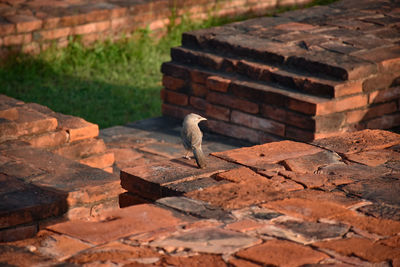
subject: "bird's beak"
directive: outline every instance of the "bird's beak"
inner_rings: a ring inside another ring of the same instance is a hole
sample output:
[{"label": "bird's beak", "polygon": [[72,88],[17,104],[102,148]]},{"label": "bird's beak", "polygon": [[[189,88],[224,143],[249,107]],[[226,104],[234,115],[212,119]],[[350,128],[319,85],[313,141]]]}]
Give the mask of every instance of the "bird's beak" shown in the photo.
[{"label": "bird's beak", "polygon": [[204,120],[205,122],[207,119],[203,117],[199,120],[202,121]]}]

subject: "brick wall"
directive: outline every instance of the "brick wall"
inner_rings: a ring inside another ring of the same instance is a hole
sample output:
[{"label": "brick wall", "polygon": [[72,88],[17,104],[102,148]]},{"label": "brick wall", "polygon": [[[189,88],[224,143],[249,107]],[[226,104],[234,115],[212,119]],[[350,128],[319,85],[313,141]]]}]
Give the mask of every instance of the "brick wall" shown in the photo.
[{"label": "brick wall", "polygon": [[60,47],[67,46],[69,37],[80,35],[84,44],[89,44],[98,40],[119,38],[123,35],[127,36],[139,28],[146,28],[161,33],[165,31],[170,22],[170,18],[174,17],[176,22],[179,23],[181,16],[186,14],[195,19],[206,18],[210,15],[217,16],[234,16],[248,14],[263,14],[269,9],[281,6],[307,3],[311,0],[297,0],[281,1],[271,0],[265,1],[243,0],[228,0],[218,1],[200,0],[196,1],[176,0],[162,0],[130,1],[126,0],[120,1],[105,1],[100,3],[96,1],[75,1],[71,4],[52,0],[38,0],[34,1],[7,1],[0,3],[0,45],[3,53],[8,53],[10,49],[26,52],[38,52],[49,47],[53,43]]},{"label": "brick wall", "polygon": [[381,1],[374,1],[357,5],[353,2],[341,1],[329,6],[324,6],[284,13],[277,17],[266,17],[183,34],[182,46],[171,49],[172,61],[162,64],[164,88],[161,93],[163,115],[181,118],[192,111],[208,117],[207,127],[214,132],[260,143],[286,138],[305,141],[331,136],[344,132],[370,128],[388,129],[400,125],[400,49],[397,42],[400,38],[398,4]]}]

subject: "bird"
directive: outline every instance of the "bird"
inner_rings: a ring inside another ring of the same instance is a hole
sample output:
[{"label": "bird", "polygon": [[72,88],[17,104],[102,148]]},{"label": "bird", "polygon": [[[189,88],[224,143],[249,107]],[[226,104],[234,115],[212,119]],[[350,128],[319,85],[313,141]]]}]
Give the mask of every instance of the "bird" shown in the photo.
[{"label": "bird", "polygon": [[196,162],[199,168],[205,168],[207,164],[206,162],[206,158],[203,153],[201,145],[202,145],[202,139],[203,135],[198,125],[202,121],[207,119],[199,115],[194,113],[189,113],[184,119],[182,128],[181,133],[182,142],[184,147],[186,151],[184,158],[190,159],[190,151],[193,151],[193,154],[196,160]]}]

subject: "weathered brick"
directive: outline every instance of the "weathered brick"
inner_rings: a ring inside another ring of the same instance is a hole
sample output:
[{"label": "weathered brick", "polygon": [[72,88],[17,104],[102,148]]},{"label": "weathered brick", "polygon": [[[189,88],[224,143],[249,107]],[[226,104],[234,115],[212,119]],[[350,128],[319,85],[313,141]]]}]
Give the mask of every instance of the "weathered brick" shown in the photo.
[{"label": "weathered brick", "polygon": [[356,95],[337,100],[333,100],[318,104],[317,106],[316,115],[324,115],[336,112],[339,112],[366,106],[368,102],[368,97],[365,95]]},{"label": "weathered brick", "polygon": [[228,79],[223,78],[218,76],[211,76],[207,78],[206,83],[207,88],[214,91],[225,92],[229,91],[228,90],[229,85],[231,81]]},{"label": "weathered brick", "polygon": [[375,103],[388,102],[388,101],[400,98],[400,86],[396,86],[398,87],[387,88],[389,89],[375,91],[370,93],[369,95],[369,99],[368,103],[373,104],[371,103]]},{"label": "weathered brick", "polygon": [[206,110],[207,102],[202,98],[191,96],[189,100],[191,107],[192,105],[195,109],[202,110]]},{"label": "weathered brick", "polygon": [[83,158],[91,156],[92,154],[96,154],[105,152],[106,148],[105,144],[103,140],[98,138],[92,138],[88,139],[80,140],[79,141],[68,143],[56,148],[52,152],[67,158],[75,160],[79,160]]},{"label": "weathered brick", "polygon": [[213,92],[209,92],[207,95],[207,101],[211,103],[216,104],[222,105],[230,108],[240,110],[249,113],[254,114],[258,113],[259,109],[257,104],[249,101],[238,98],[228,94],[224,94]]},{"label": "weathered brick", "polygon": [[257,129],[280,136],[284,136],[285,134],[285,125],[281,123],[266,119],[258,117],[244,113],[234,110],[233,110],[231,114],[231,121],[234,123],[246,126],[250,128]]},{"label": "weathered brick", "polygon": [[386,89],[392,86],[399,74],[395,72],[383,72],[385,73],[380,73],[372,76],[363,81],[362,86],[364,92],[369,92]]},{"label": "weathered brick", "polygon": [[90,166],[90,167],[103,169],[113,165],[114,161],[115,161],[114,157],[114,153],[110,152],[106,152],[108,153],[97,154],[95,155],[91,155],[78,161],[81,163]]},{"label": "weathered brick", "polygon": [[209,117],[224,121],[229,121],[230,119],[230,109],[220,106],[207,103],[206,108],[206,115]]},{"label": "weathered brick", "polygon": [[34,237],[37,233],[38,232],[38,228],[37,224],[29,224],[31,225],[26,225],[20,226],[13,228],[9,228],[0,230],[0,242],[11,242],[13,241],[26,239]]},{"label": "weathered brick", "polygon": [[21,33],[26,32],[31,32],[38,29],[42,27],[42,21],[33,16],[25,15],[15,15],[11,16],[6,16],[7,20],[15,24],[16,26],[17,32]]},{"label": "weathered brick", "polygon": [[63,27],[65,28],[60,28],[48,30],[39,31],[38,33],[40,37],[44,40],[52,40],[60,38],[69,36],[72,32],[72,28],[68,27]]},{"label": "weathered brick", "polygon": [[346,123],[350,124],[355,123],[377,117],[395,112],[397,108],[396,102],[392,101],[393,102],[384,103],[369,107],[366,108],[349,111],[346,114]]},{"label": "weathered brick", "polygon": [[395,72],[400,70],[400,49],[398,45],[394,45],[389,47],[379,47],[375,49],[370,49],[366,51],[362,51],[353,53],[354,56],[379,64],[380,70],[390,72]]},{"label": "weathered brick", "polygon": [[27,142],[34,147],[48,148],[51,147],[59,146],[68,142],[68,136],[67,132],[62,130],[58,130],[58,131],[43,133],[44,134],[34,135],[24,136],[20,138],[22,140]]},{"label": "weathered brick", "polygon": [[79,25],[83,24],[87,22],[86,18],[86,14],[74,14],[72,15],[62,16],[60,22],[60,26],[70,26]]},{"label": "weathered brick", "polygon": [[179,93],[173,91],[165,90],[165,98],[167,103],[173,104],[181,106],[187,106],[188,104],[189,97],[185,94]]},{"label": "weathered brick", "polygon": [[384,115],[377,118],[371,120],[367,122],[367,128],[376,129],[389,129],[397,126],[400,125],[400,113],[399,112],[392,114],[388,115]]},{"label": "weathered brick", "polygon": [[207,87],[205,85],[197,83],[192,83],[191,86],[191,93],[195,96],[201,97],[205,97],[207,95],[208,91]]},{"label": "weathered brick", "polygon": [[176,106],[164,103],[163,103],[161,108],[162,110],[162,114],[164,115],[182,119],[187,115],[192,112],[192,110],[180,107],[181,106]]},{"label": "weathered brick", "polygon": [[167,88],[171,90],[178,90],[182,88],[185,84],[185,81],[181,79],[166,75],[164,75],[162,79],[162,84]]},{"label": "weathered brick", "polygon": [[32,35],[31,33],[28,33],[24,34],[10,35],[3,37],[3,45],[8,46],[25,44],[30,43],[32,40]]},{"label": "weathered brick", "polygon": [[341,83],[335,86],[334,97],[340,97],[344,96],[349,95],[360,93],[363,91],[363,85],[362,81],[349,81],[345,83]]},{"label": "weathered brick", "polygon": [[192,82],[197,83],[203,84],[206,85],[207,78],[212,75],[209,73],[202,71],[194,69],[193,69],[191,70],[190,71],[190,77]]},{"label": "weathered brick", "polygon": [[7,35],[9,35],[15,33],[16,29],[16,27],[15,25],[11,23],[1,22],[0,25],[0,36]]},{"label": "weathered brick", "polygon": [[316,137],[315,132],[297,128],[298,127],[286,126],[285,131],[285,137],[296,140],[306,142],[312,141],[312,140],[316,139]]},{"label": "weathered brick", "polygon": [[208,120],[207,123],[208,128],[213,131],[220,134],[224,135],[241,139],[247,140],[254,143],[260,143],[260,139],[262,135],[261,133],[255,130],[245,127],[239,126],[224,122],[220,121],[210,120]]},{"label": "weathered brick", "polygon": [[109,29],[110,27],[110,22],[108,21],[102,21],[100,22],[95,22],[87,24],[76,26],[72,28],[71,32],[74,34],[79,35],[83,35],[96,32],[102,32]]}]

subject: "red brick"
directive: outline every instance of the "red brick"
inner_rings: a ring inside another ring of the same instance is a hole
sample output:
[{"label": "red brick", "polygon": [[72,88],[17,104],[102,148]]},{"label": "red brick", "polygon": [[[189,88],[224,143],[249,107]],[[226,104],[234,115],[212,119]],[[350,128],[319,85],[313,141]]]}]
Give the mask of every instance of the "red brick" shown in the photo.
[{"label": "red brick", "polygon": [[283,122],[284,124],[288,124],[291,125],[305,129],[314,130],[315,128],[315,121],[311,118],[308,116],[287,110],[280,108],[268,105],[262,105],[261,108],[261,113],[264,117],[272,119],[276,121]]},{"label": "red brick", "polygon": [[205,109],[206,111],[207,101],[202,98],[191,96],[189,100],[191,106],[192,106],[196,109],[204,111]]},{"label": "red brick", "polygon": [[399,75],[395,72],[387,72],[385,73],[380,73],[372,76],[363,81],[362,86],[364,92],[369,92],[386,89],[390,87],[393,83],[397,77]]},{"label": "red brick", "polygon": [[382,70],[382,71],[386,71],[393,72],[400,70],[400,48],[398,45],[394,45],[390,47],[384,46],[386,47],[381,47],[374,49],[370,49],[366,51],[362,51],[353,53],[353,55],[363,59],[377,63]]},{"label": "red brick", "polygon": [[223,107],[207,103],[206,106],[206,116],[220,120],[225,121],[229,121],[230,119],[230,109]]},{"label": "red brick", "polygon": [[53,29],[58,27],[60,21],[60,17],[46,17],[42,19],[43,21],[42,28],[45,29]]},{"label": "red brick", "polygon": [[173,91],[165,90],[166,98],[166,102],[168,103],[177,105],[182,106],[187,106],[189,97],[185,94],[179,93]]},{"label": "red brick", "polygon": [[335,86],[334,98],[335,97],[340,97],[344,96],[349,95],[360,93],[363,91],[363,83],[360,81],[348,81],[348,82]]},{"label": "red brick", "polygon": [[21,240],[34,237],[38,231],[38,227],[37,224],[32,224],[30,225],[22,226],[18,226],[14,228],[12,228],[4,229],[0,230],[0,242],[10,242],[18,240]]},{"label": "red brick", "polygon": [[28,143],[34,147],[48,148],[62,145],[63,144],[67,143],[68,139],[68,134],[64,131],[54,131],[56,132],[52,132],[44,133],[39,135],[27,136],[22,137],[21,140],[28,142]]},{"label": "red brick", "polygon": [[325,254],[312,249],[308,246],[304,246],[299,244],[287,241],[279,240],[267,240],[266,242],[260,245],[254,246],[239,252],[235,254],[241,258],[242,258],[267,266],[271,265],[276,266],[299,266],[307,264],[317,264],[321,261],[330,257]]},{"label": "red brick", "polygon": [[153,231],[161,228],[177,226],[185,222],[173,216],[172,212],[160,208],[153,205],[144,204],[125,208],[103,215],[104,218],[111,218],[107,220],[95,222],[73,221],[69,221],[53,225],[47,228],[53,231],[66,234],[73,237],[95,244],[101,244],[138,233]]},{"label": "red brick", "polygon": [[264,226],[264,224],[250,219],[245,219],[226,225],[225,227],[226,229],[235,231],[244,232],[255,230],[260,228]]},{"label": "red brick", "polygon": [[234,110],[233,110],[231,114],[231,121],[234,123],[246,126],[253,129],[257,129],[270,133],[280,136],[284,136],[285,134],[285,125],[274,121],[258,117],[244,113]]},{"label": "red brick", "polygon": [[298,142],[290,141],[281,141],[279,142],[275,142],[259,145],[226,151],[222,152],[218,152],[212,153],[212,155],[243,165],[250,167],[250,168],[263,169],[266,164],[276,163],[286,159],[298,157],[313,154],[323,151],[319,148],[308,144]]},{"label": "red brick", "polygon": [[35,30],[40,29],[42,25],[42,21],[36,18],[36,17],[24,15],[15,15],[13,16],[7,16],[6,19],[16,25],[17,32],[22,33],[27,32],[31,32]]},{"label": "red brick", "polygon": [[400,161],[400,153],[387,149],[382,149],[384,150],[378,150],[366,151],[352,154],[348,154],[346,155],[346,159],[347,159],[354,162],[358,162],[365,165],[375,167],[387,163],[385,162],[394,161]]},{"label": "red brick", "polygon": [[310,24],[295,22],[288,22],[290,23],[280,24],[274,27],[275,28],[280,30],[289,31],[305,31],[314,29],[317,27]]},{"label": "red brick", "polygon": [[191,81],[195,83],[199,83],[205,85],[206,85],[206,82],[209,76],[211,76],[211,74],[201,71],[194,69],[190,71],[190,75]]},{"label": "red brick", "polygon": [[99,129],[98,125],[88,122],[81,118],[70,116],[64,115],[57,118],[59,123],[59,127],[67,131],[69,135],[69,141],[72,142],[76,141],[90,138],[97,137],[99,133]]},{"label": "red brick", "polygon": [[87,21],[89,22],[94,21],[99,21],[108,20],[110,17],[111,9],[96,9],[98,8],[94,9],[90,12],[85,14],[86,20]]},{"label": "red brick", "polygon": [[314,142],[317,146],[322,147],[326,149],[334,151],[340,154],[345,154],[356,153],[362,151],[374,150],[378,149],[382,149],[396,145],[400,143],[400,135],[390,132],[382,130],[371,130],[367,129],[362,131],[351,133],[345,133],[341,135],[315,141]]},{"label": "red brick", "polygon": [[59,28],[50,30],[46,30],[40,31],[38,32],[42,38],[42,39],[47,40],[51,40],[58,39],[62,37],[66,37],[70,35],[72,33],[72,29],[70,27],[66,27],[64,28]]},{"label": "red brick", "polygon": [[245,182],[259,181],[260,182],[267,181],[267,179],[246,167],[242,167],[235,169],[225,172],[219,173],[216,175],[217,179],[221,179],[236,183]]},{"label": "red brick", "polygon": [[216,76],[211,76],[207,78],[206,83],[207,88],[214,91],[225,92],[229,91],[228,90],[229,85],[231,81],[228,79]]},{"label": "red brick", "polygon": [[193,95],[201,97],[205,97],[207,95],[208,91],[207,87],[205,85],[196,83],[192,83],[191,86],[192,89],[191,92]]},{"label": "red brick", "polygon": [[357,237],[353,237],[351,238],[343,239],[327,241],[319,242],[314,243],[313,245],[319,248],[323,249],[327,249],[335,251],[340,254],[347,256],[356,256],[369,262],[375,263],[379,263],[391,259],[399,258],[400,254],[400,248],[394,248],[388,247],[372,241],[368,239]]},{"label": "red brick", "polygon": [[182,107],[170,105],[165,103],[163,103],[162,106],[162,114],[164,115],[182,119],[187,115],[193,111],[191,110],[182,108]]},{"label": "red brick", "polygon": [[332,218],[341,214],[346,214],[351,212],[340,205],[328,202],[317,202],[309,200],[297,198],[291,198],[267,203],[261,206],[277,211],[281,213],[308,221],[317,221],[324,218],[327,219]]},{"label": "red brick", "polygon": [[111,19],[111,23],[110,25],[111,29],[115,31],[119,31],[126,28],[129,23],[131,23],[132,19],[132,17],[128,17],[130,16],[126,17],[122,17],[118,18],[119,17],[113,18]]},{"label": "red brick", "polygon": [[285,126],[285,137],[289,138],[290,139],[306,142],[312,141],[312,140],[316,139],[316,135],[314,131],[309,131],[295,127],[289,126]]},{"label": "red brick", "polygon": [[15,33],[16,29],[15,25],[11,23],[0,23],[0,36],[9,35]]},{"label": "red brick", "polygon": [[55,148],[52,152],[67,158],[75,160],[81,159],[87,157],[91,155],[105,152],[106,148],[103,139],[91,138],[90,139],[86,139],[66,144],[62,146]]},{"label": "red brick", "polygon": [[166,75],[164,75],[162,79],[162,83],[167,89],[174,90],[178,90],[182,88],[185,84],[185,81],[181,79]]},{"label": "red brick", "polygon": [[247,140],[254,143],[260,143],[260,139],[263,135],[261,133],[255,130],[244,127],[234,125],[230,123],[222,122],[223,121],[208,120],[207,123],[208,128],[213,131],[220,134],[224,135],[241,139]]},{"label": "red brick", "polygon": [[400,114],[398,111],[397,113],[388,115],[384,115],[380,117],[373,119],[367,122],[367,128],[376,129],[389,129],[400,125]]},{"label": "red brick", "polygon": [[[288,108],[294,111],[310,115],[317,115],[317,108],[318,108],[317,104],[306,100],[293,99],[289,99],[287,105]],[[273,104],[273,100],[271,104],[272,106]],[[320,105],[324,103],[319,104]]]},{"label": "red brick", "polygon": [[400,98],[400,86],[396,87],[394,87],[383,90],[375,91],[370,93],[369,96],[369,103],[376,103],[387,102],[391,100],[398,99]]},{"label": "red brick", "polygon": [[368,102],[368,97],[365,95],[356,95],[337,100],[333,100],[319,104],[317,106],[316,115],[323,115],[330,114],[335,112],[339,112],[366,106]]},{"label": "red brick", "polygon": [[0,105],[0,118],[6,119],[9,120],[17,120],[18,118],[18,111],[16,107],[11,107],[7,105],[5,105],[3,106],[1,102]]},{"label": "red brick", "polygon": [[5,46],[18,45],[30,43],[32,40],[32,35],[30,32],[29,34],[25,34],[11,35],[3,37],[3,45]]},{"label": "red brick", "polygon": [[241,110],[242,111],[253,114],[257,114],[259,110],[258,105],[258,104],[245,100],[239,98],[231,95],[212,92],[207,93],[207,101],[214,104],[217,104],[232,108],[233,109]]},{"label": "red brick", "polygon": [[126,7],[117,7],[119,8],[115,8],[111,9],[111,12],[110,17],[113,18],[119,18],[127,14],[128,10]]},{"label": "red brick", "polygon": [[87,157],[80,160],[78,161],[81,163],[90,166],[90,167],[103,169],[107,167],[112,166],[114,162],[114,153],[110,152],[105,153],[99,154],[98,154]]},{"label": "red brick", "polygon": [[62,16],[60,22],[60,26],[70,26],[79,25],[83,24],[87,22],[86,18],[86,14],[73,14],[75,15],[66,16]]},{"label": "red brick", "polygon": [[110,22],[108,21],[104,21],[100,22],[95,22],[87,24],[76,26],[71,30],[72,33],[78,35],[83,35],[96,32],[102,32],[109,29],[110,27]]},{"label": "red brick", "polygon": [[350,124],[355,123],[377,117],[395,112],[397,108],[396,102],[391,102],[382,104],[362,109],[355,110],[351,111],[346,112],[346,123]]}]

